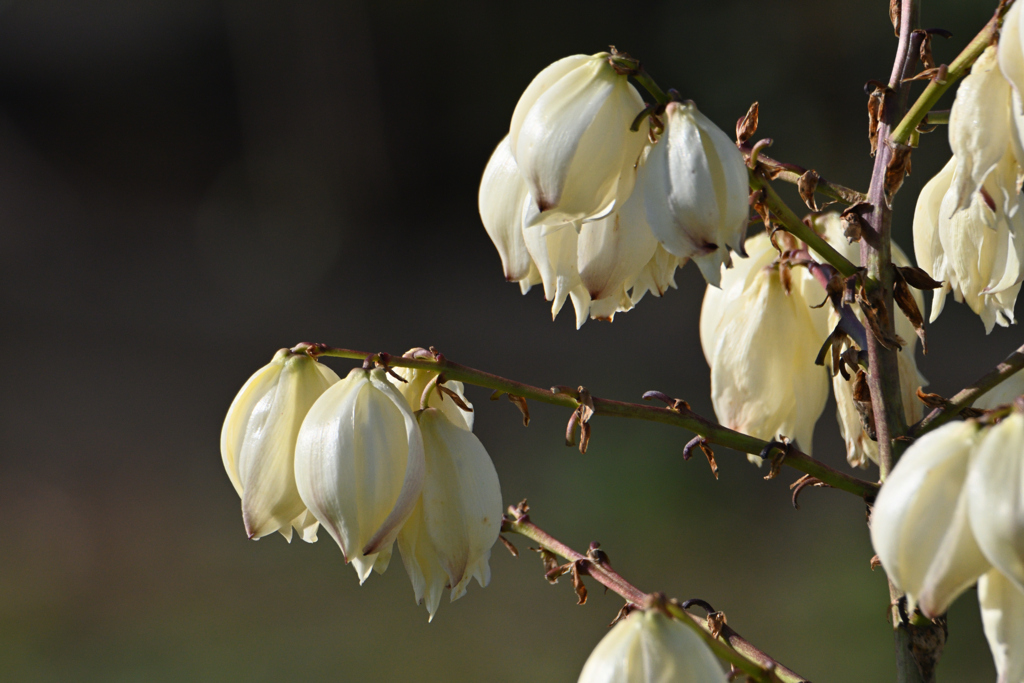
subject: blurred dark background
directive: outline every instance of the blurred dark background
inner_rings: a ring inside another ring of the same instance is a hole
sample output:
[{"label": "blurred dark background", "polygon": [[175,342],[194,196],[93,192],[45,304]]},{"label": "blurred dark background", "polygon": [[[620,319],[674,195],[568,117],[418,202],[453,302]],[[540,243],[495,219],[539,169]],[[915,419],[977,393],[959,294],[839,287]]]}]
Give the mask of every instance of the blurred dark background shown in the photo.
[{"label": "blurred dark background", "polygon": [[[629,4],[602,0],[501,3],[202,2],[197,1],[0,2],[0,342],[4,359],[0,404],[0,679],[14,681],[268,681],[273,680],[572,681],[621,603],[592,586],[590,603],[578,608],[569,585],[548,586],[526,541],[517,560],[495,547],[492,585],[442,608],[429,626],[399,562],[361,587],[326,532],[317,544],[248,541],[218,450],[220,422],[237,388],[280,347],[310,340],[373,351],[435,345],[454,360],[540,385],[585,384],[597,395],[636,401],[645,390],[659,388],[711,416],[708,374],[696,332],[703,282],[692,265],[678,274],[679,289],[605,323],[574,329],[571,310],[552,322],[538,289],[524,297],[502,280],[499,261],[476,216],[477,183],[490,151],[506,131],[517,97],[537,71],[561,56],[616,46],[640,57],[663,87],[676,87],[728,132],[753,100],[761,101],[761,135],[775,138],[771,153],[863,190],[870,174],[863,83],[888,77],[896,44],[883,0],[684,1]],[[814,681],[892,681],[894,668],[884,575],[871,571],[863,503],[836,491],[810,490],[796,512],[789,503],[790,470],[769,483],[739,455],[719,448],[720,482],[699,458],[683,463],[680,450],[690,435],[661,426],[597,419],[587,456],[562,446],[565,411],[537,404],[525,430],[514,408],[471,388],[479,435],[494,458],[507,503],[528,496],[537,522],[578,548],[599,539],[617,568],[644,589],[709,600],[743,635]],[[1016,327],[984,336],[982,323],[952,303],[931,331],[931,354],[920,361],[934,391],[949,395],[1021,343]],[[953,606],[940,681],[994,680],[971,590]],[[927,1],[923,23],[952,30],[955,38],[935,44],[936,59],[947,63],[988,19],[994,2]],[[949,155],[944,129],[925,139],[896,206],[896,237],[909,249],[913,198]],[[846,466],[830,405],[819,424],[814,454],[835,466]]]}]

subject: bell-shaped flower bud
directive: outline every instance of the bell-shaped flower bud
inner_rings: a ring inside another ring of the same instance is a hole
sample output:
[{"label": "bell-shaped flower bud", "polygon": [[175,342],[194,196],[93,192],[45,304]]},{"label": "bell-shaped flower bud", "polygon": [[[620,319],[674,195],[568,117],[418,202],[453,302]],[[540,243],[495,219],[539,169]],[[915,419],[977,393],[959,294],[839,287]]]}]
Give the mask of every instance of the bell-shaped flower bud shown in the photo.
[{"label": "bell-shaped flower bud", "polygon": [[294,472],[295,445],[302,421],[313,404],[339,378],[332,370],[304,354],[294,354],[287,349],[280,349],[269,364],[257,371],[245,384],[230,406],[221,432],[221,452],[226,471],[242,501],[243,519],[248,536],[256,540],[278,530],[290,543],[293,526],[307,542],[316,541],[318,522],[309,515],[297,489]]},{"label": "bell-shaped flower bud", "polygon": [[950,146],[957,161],[950,204],[955,212],[965,208],[970,204],[973,194],[981,189],[985,181],[1006,154],[1011,142],[1012,129],[1011,106],[1011,86],[1000,70],[997,58],[997,49],[994,45],[987,48],[972,66],[971,73],[962,80],[950,113],[949,136]]},{"label": "bell-shaped flower bud", "polygon": [[[709,284],[703,301],[700,322],[700,337],[705,356],[711,368],[712,399],[716,415],[723,425],[762,439],[772,439],[780,435],[796,439],[801,449],[811,452],[814,426],[827,401],[829,377],[825,369],[815,364],[817,353],[829,333],[826,310],[810,308],[825,299],[825,291],[805,268],[792,268],[776,262],[777,252],[766,235],[761,233],[746,241],[749,258],[739,259],[734,267],[723,272],[720,289]],[[760,463],[758,456],[750,456],[751,461]]]},{"label": "bell-shaped flower bud", "polygon": [[453,423],[439,409],[427,408],[418,415],[424,445],[426,469],[421,504],[398,536],[404,563],[412,581],[418,602],[425,600],[431,620],[440,601],[440,592],[446,584],[452,587],[451,601],[465,594],[469,581],[474,577],[482,587],[490,582],[489,560],[491,549],[499,534],[502,515],[501,494],[497,474],[489,456],[478,438],[463,426]]},{"label": "bell-shaped flower bud", "polygon": [[1011,151],[1005,150],[1002,160],[986,179],[980,191],[972,194],[968,208],[956,210],[956,197],[950,187],[957,183],[956,158],[951,159],[944,169],[927,183],[919,196],[914,219],[914,241],[918,264],[935,279],[943,282],[943,287],[935,290],[930,318],[933,322],[940,315],[947,293],[952,292],[957,301],[965,301],[981,318],[988,333],[995,324],[1006,326],[1015,321],[1013,310],[1024,276],[1024,211],[1020,210],[1021,200],[1015,189],[1017,166]]},{"label": "bell-shaped flower bud", "polygon": [[630,168],[620,179],[619,194],[615,210],[603,218],[582,223],[577,245],[577,266],[583,286],[590,296],[590,317],[611,320],[616,312],[630,309],[632,305],[628,292],[655,254],[658,244],[646,220],[642,193],[633,191],[636,171]]},{"label": "bell-shaped flower bud", "polygon": [[719,286],[721,266],[730,264],[729,248],[744,256],[743,243],[747,228],[749,187],[748,174],[743,158],[733,141],[690,102],[674,102],[667,105],[664,118],[665,131],[650,152],[637,180],[638,191],[643,191],[648,222],[656,238],[671,253],[681,258],[693,258],[709,284]]},{"label": "bell-shaped flower bud", "polygon": [[596,646],[584,665],[577,683],[658,683],[670,681],[674,683],[725,683],[727,679],[722,667],[710,649],[698,635],[682,623],[665,615],[656,609],[634,611],[615,625]]},{"label": "bell-shaped flower bud", "polygon": [[345,379],[332,386],[311,408],[299,432],[295,457],[295,474],[298,491],[306,506],[337,542],[346,560],[354,565],[361,583],[366,580],[372,567],[381,573],[387,568],[395,538],[403,524],[412,514],[423,487],[425,467],[422,436],[416,420],[405,399],[394,387],[383,370],[353,369]]},{"label": "bell-shaped flower bud", "polygon": [[[837,418],[841,434],[847,446],[847,460],[851,466],[866,468],[871,462],[878,463],[878,443],[871,439],[864,429],[860,413],[854,400],[854,378],[846,379],[841,373],[832,376],[833,390],[837,405]],[[923,403],[917,398],[917,389],[929,383],[918,370],[916,362],[917,335],[914,326],[904,312],[898,306],[895,315],[895,332],[905,342],[898,357],[902,404],[907,424],[914,424],[923,417]],[[851,243],[845,238],[839,213],[830,212],[817,216],[814,220],[814,227],[839,253],[856,265],[860,265],[860,249],[858,243]],[[892,260],[896,266],[907,267],[913,265],[898,244],[892,243]],[[921,291],[911,288],[912,296],[919,311],[924,311],[924,301]],[[829,323],[830,330],[838,324],[838,314],[830,310]],[[855,315],[864,324],[863,313],[858,309],[854,309]]]},{"label": "bell-shaped flower bud", "polygon": [[871,541],[887,574],[895,585],[906,592],[910,610],[916,605],[926,616],[933,618],[945,612],[954,599],[988,570],[991,565],[979,548],[971,529],[968,514],[968,493],[964,485],[972,452],[978,441],[978,425],[973,422],[952,422],[924,435],[908,448],[888,476],[876,500],[871,518]]},{"label": "bell-shaped flower bud", "polygon": [[1024,679],[1024,592],[1010,580],[993,568],[978,580],[978,591],[983,627],[996,666],[998,683],[1021,683]]},{"label": "bell-shaped flower bud", "polygon": [[[474,417],[473,406],[465,396],[463,383],[456,381],[446,381],[443,385],[445,389],[454,393],[456,397],[446,396],[441,389],[437,388],[434,380],[440,375],[436,371],[397,367],[392,370],[407,382],[395,385],[399,392],[406,399],[410,409],[414,412],[426,407],[438,409],[453,423],[470,431],[473,429]],[[423,405],[422,401],[425,391],[427,395],[427,405]],[[458,404],[465,405],[465,409]],[[426,391],[429,386],[431,391]]]},{"label": "bell-shaped flower bud", "polygon": [[608,60],[608,52],[591,56],[577,55],[564,58],[550,65],[537,75],[521,96],[513,114],[509,135],[511,151],[528,186],[538,213],[528,225],[579,220],[605,211],[614,199],[619,175],[634,165],[647,139],[646,121],[638,133],[629,130],[633,120],[644,108],[643,100],[624,74],[617,73]]},{"label": "bell-shaped flower bud", "polygon": [[[1024,414],[1016,410],[996,425],[986,430],[975,452],[967,479],[966,488],[971,529],[982,552],[999,571],[1024,591]],[[1024,648],[1024,641],[1020,641],[1020,647]]]},{"label": "bell-shaped flower bud", "polygon": [[520,283],[524,293],[533,285],[540,282],[540,276],[527,250],[522,233],[523,208],[530,190],[519,172],[518,167],[511,153],[509,139],[507,135],[495,149],[485,169],[479,190],[478,199],[479,212],[485,228],[500,256],[507,281]]}]

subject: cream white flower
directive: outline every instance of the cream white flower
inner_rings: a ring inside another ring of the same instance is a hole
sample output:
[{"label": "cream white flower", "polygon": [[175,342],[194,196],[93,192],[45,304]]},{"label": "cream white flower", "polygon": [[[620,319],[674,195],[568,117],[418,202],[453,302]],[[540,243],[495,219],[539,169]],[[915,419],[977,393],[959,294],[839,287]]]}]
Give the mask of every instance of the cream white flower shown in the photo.
[{"label": "cream white flower", "polygon": [[990,564],[976,542],[969,520],[969,495],[965,485],[972,451],[977,444],[979,427],[975,422],[951,422],[923,436],[907,449],[884,483],[874,505],[871,521],[872,544],[891,581],[907,594],[909,609],[916,605],[928,618],[943,614],[955,598],[990,568]]},{"label": "cream white flower", "polygon": [[513,114],[509,136],[511,152],[530,191],[537,214],[528,225],[579,220],[601,213],[614,202],[619,175],[635,164],[648,138],[646,121],[638,133],[630,130],[631,123],[644,107],[643,100],[624,75],[618,74],[609,62],[607,52],[590,56],[576,55],[564,58],[550,65],[537,75],[521,96]]},{"label": "cream white flower", "polygon": [[[878,445],[865,432],[853,398],[853,378],[847,380],[840,373],[832,377],[833,391],[837,405],[837,420],[847,448],[847,460],[851,466],[866,468],[871,462],[878,463]],[[917,396],[917,389],[927,385],[927,381],[917,369],[915,354],[918,340],[914,326],[898,306],[895,316],[895,332],[905,343],[898,358],[903,409],[907,424],[914,424],[923,417],[924,406]],[[819,233],[841,254],[856,265],[860,265],[860,248],[858,243],[850,244],[843,234],[841,219],[837,213],[829,212],[815,218],[814,224]],[[892,260],[897,266],[906,267],[912,265],[902,249],[892,242]],[[920,311],[924,312],[924,301],[920,291],[912,288],[912,295]],[[838,321],[837,314],[830,311],[829,326],[833,329]],[[863,314],[855,308],[855,314],[863,323]]]},{"label": "cream white flower", "polygon": [[519,283],[524,294],[532,285],[540,282],[540,275],[530,256],[522,235],[523,208],[529,194],[529,189],[519,173],[518,167],[511,153],[509,138],[507,135],[495,149],[485,169],[478,193],[478,208],[484,227],[500,255],[506,280]]},{"label": "cream white flower", "polygon": [[978,582],[978,592],[983,626],[993,657],[998,675],[997,683],[1024,683],[1024,592],[997,570],[993,569],[981,577]]},{"label": "cream white flower", "polygon": [[942,311],[946,295],[952,292],[957,301],[964,301],[980,317],[989,333],[995,324],[1007,326],[1014,321],[1013,308],[1024,277],[1024,211],[1020,210],[1021,200],[1015,189],[1017,166],[1011,150],[1004,149],[1004,156],[985,180],[981,191],[971,194],[969,206],[956,210],[956,196],[950,187],[957,182],[956,158],[951,159],[941,171],[925,185],[918,199],[914,220],[914,242],[918,265],[935,279],[943,281],[943,287],[934,291],[930,318],[933,322]]},{"label": "cream white flower", "polygon": [[1021,25],[1024,16],[1018,4],[1014,3],[1004,18],[998,45],[998,58],[1000,70],[1012,87],[1012,105],[1011,116],[1014,128],[1011,139],[1019,166],[1024,166],[1024,98],[1024,46],[1021,41],[1022,34]]},{"label": "cream white flower", "polygon": [[381,573],[387,568],[395,538],[413,511],[423,488],[425,471],[423,443],[419,426],[405,399],[392,385],[383,370],[353,369],[344,380],[333,385],[311,408],[298,434],[295,458],[295,475],[298,492],[309,510],[335,539],[346,559],[354,565],[361,583],[366,580],[372,567]]},{"label": "cream white flower", "polygon": [[749,258],[738,260],[733,268],[722,271],[721,289],[709,285],[703,301],[700,322],[700,337],[705,356],[711,368],[712,400],[717,417],[723,425],[762,439],[772,439],[779,435],[795,438],[803,450],[811,452],[814,426],[828,398],[828,372],[814,362],[819,349],[828,335],[827,314],[824,309],[811,309],[825,298],[825,291],[805,268],[788,268],[775,264],[777,253],[765,233],[760,233],[745,242]]},{"label": "cream white flower", "polygon": [[453,423],[438,409],[428,408],[419,413],[418,419],[424,442],[426,469],[421,501],[398,537],[402,558],[413,584],[417,602],[425,601],[431,620],[436,612],[445,585],[451,586],[451,601],[465,594],[469,581],[474,578],[483,587],[490,582],[489,560],[491,549],[499,534],[502,515],[501,494],[497,474],[488,454],[477,437],[461,425]]},{"label": "cream white flower", "polygon": [[664,119],[665,131],[650,152],[637,180],[638,190],[644,192],[647,220],[656,238],[671,253],[681,258],[693,258],[709,284],[719,286],[721,265],[730,263],[728,248],[742,255],[749,211],[748,173],[741,154],[731,139],[690,102],[672,102],[666,108]]},{"label": "cream white flower", "polygon": [[578,679],[579,683],[724,683],[727,679],[721,665],[704,641],[688,627],[656,610],[634,611],[615,625],[599,643],[588,658]]},{"label": "cream white flower", "polygon": [[[971,527],[981,551],[1000,572],[1024,591],[1024,414],[1015,410],[998,424],[986,429],[975,453],[965,485]],[[1024,640],[1018,645],[1024,649]]]},{"label": "cream white flower", "polygon": [[[956,164],[950,202],[954,212],[965,208],[971,203],[972,195],[981,189],[984,182],[994,170],[1011,146],[1011,135],[1015,135],[1011,113],[1011,86],[999,69],[996,46],[989,46],[972,66],[970,74],[964,78],[959,87],[950,113],[949,128],[949,140]],[[1011,182],[1017,183],[1015,174]]]},{"label": "cream white flower", "polygon": [[245,384],[230,406],[221,432],[221,454],[226,471],[242,501],[243,519],[248,536],[256,540],[278,530],[290,543],[293,526],[307,542],[315,542],[318,523],[309,515],[296,487],[294,472],[295,445],[300,426],[311,406],[339,378],[332,370],[304,354],[293,354],[287,349],[280,349],[269,364],[257,371]]}]

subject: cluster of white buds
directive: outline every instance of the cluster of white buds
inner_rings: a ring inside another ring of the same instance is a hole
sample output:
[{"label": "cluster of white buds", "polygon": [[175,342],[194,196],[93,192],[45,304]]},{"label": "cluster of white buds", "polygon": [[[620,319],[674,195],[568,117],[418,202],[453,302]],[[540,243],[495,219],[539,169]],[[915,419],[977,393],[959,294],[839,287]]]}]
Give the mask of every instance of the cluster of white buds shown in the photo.
[{"label": "cluster of white buds", "polygon": [[344,380],[302,351],[282,350],[247,382],[230,408],[222,432],[222,454],[228,474],[242,498],[243,518],[251,539],[280,530],[289,540],[293,525],[311,543],[320,524],[331,534],[363,583],[372,570],[386,571],[396,539],[418,603],[424,603],[432,620],[445,588],[450,586],[452,601],[463,595],[472,577],[485,587],[490,579],[489,556],[500,529],[502,509],[498,477],[487,452],[472,431],[472,406],[464,399],[462,383],[448,382],[440,390],[436,371],[402,370],[397,388],[384,369],[353,369]]},{"label": "cluster of white buds", "polygon": [[1001,682],[1018,683],[1024,679],[1024,480],[1024,412],[1011,408],[1009,414],[993,426],[986,427],[973,420],[953,422],[924,435],[906,451],[886,480],[875,503],[871,519],[871,540],[882,564],[893,583],[906,593],[909,610],[917,608],[930,619],[943,614],[958,596],[977,581],[983,623]]},{"label": "cluster of white buds", "polygon": [[708,282],[718,286],[722,264],[730,265],[729,249],[742,253],[748,213],[748,179],[742,156],[734,143],[690,102],[668,102],[654,127],[645,117],[634,132],[630,128],[646,106],[628,79],[628,70],[615,66],[613,54],[569,56],[545,68],[526,89],[514,110],[509,134],[496,148],[485,170],[479,192],[480,218],[500,255],[506,279],[520,283],[523,292],[541,282],[555,317],[568,298],[575,305],[577,328],[589,318],[611,320],[617,312],[630,310],[648,291],[658,297],[673,286],[675,269],[694,258]]},{"label": "cluster of white buds", "polygon": [[675,683],[724,683],[728,680],[716,657],[698,635],[678,621],[667,616],[655,608],[644,611],[634,611],[617,623],[598,644],[584,665],[577,683],[651,683],[671,681]]},{"label": "cluster of white buds", "polygon": [[1024,218],[1019,191],[1024,167],[1024,54],[1021,41],[1021,25],[1024,15],[1018,2],[1007,13],[1000,43],[987,48],[959,87],[950,115],[949,140],[954,155],[942,170],[926,184],[918,198],[914,221],[915,250],[918,264],[935,279],[943,281],[943,288],[935,290],[930,320],[934,321],[941,312],[947,295],[952,292],[957,301],[966,302],[981,318],[988,333],[996,323],[1004,327],[1015,321],[1014,307],[1024,276]]}]

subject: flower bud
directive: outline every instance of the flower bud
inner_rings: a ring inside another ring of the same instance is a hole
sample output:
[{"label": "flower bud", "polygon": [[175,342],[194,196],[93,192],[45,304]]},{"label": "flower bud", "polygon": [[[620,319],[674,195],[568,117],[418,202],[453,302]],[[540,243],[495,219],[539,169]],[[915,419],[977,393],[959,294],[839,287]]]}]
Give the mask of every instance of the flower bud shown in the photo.
[{"label": "flower bud", "polygon": [[639,132],[630,131],[631,123],[644,107],[643,100],[625,76],[616,72],[609,62],[607,52],[591,56],[577,55],[564,58],[550,65],[537,75],[521,96],[513,114],[509,136],[511,152],[528,187],[538,213],[528,225],[579,220],[605,211],[614,199],[619,175],[635,164],[646,142],[646,121]]},{"label": "flower bud", "polygon": [[281,349],[272,361],[254,374],[245,384],[230,406],[222,428],[221,449],[224,466],[232,483],[242,500],[243,519],[248,536],[256,540],[277,530],[290,542],[293,526],[308,543],[316,540],[318,522],[310,517],[296,487],[294,471],[295,445],[300,426],[311,406],[339,378],[332,370],[304,354],[293,354],[287,349]]},{"label": "flower bud", "polygon": [[888,476],[876,500],[871,518],[871,537],[874,548],[891,581],[907,594],[909,610],[916,605],[927,616],[933,618],[945,612],[954,599],[989,569],[990,564],[979,548],[972,531],[968,516],[968,492],[964,485],[972,452],[978,441],[978,424],[971,422],[952,422],[924,435],[908,448]]},{"label": "flower bud", "polygon": [[523,239],[522,230],[523,207],[530,191],[521,176],[511,151],[507,135],[495,149],[485,169],[479,190],[478,201],[479,212],[486,231],[498,251],[507,281],[520,283],[525,293],[532,285],[540,282],[539,273],[534,265]]},{"label": "flower bud", "polygon": [[918,264],[935,279],[943,281],[943,288],[935,290],[930,318],[933,322],[941,313],[947,293],[952,292],[957,301],[965,301],[982,320],[988,333],[995,324],[1007,326],[1014,321],[1013,308],[1024,277],[1024,211],[1020,211],[1021,201],[1015,189],[1017,166],[1011,151],[1006,150],[1000,162],[985,180],[981,191],[973,193],[967,208],[956,210],[956,197],[950,186],[957,184],[956,158],[951,159],[939,174],[928,182],[919,196],[914,219],[914,242]]},{"label": "flower bud", "polygon": [[[792,268],[776,262],[777,253],[766,235],[762,233],[747,240],[746,247],[751,257],[738,260],[733,268],[723,271],[720,289],[709,284],[703,302],[700,321],[700,337],[705,356],[711,368],[712,399],[716,415],[723,425],[762,439],[772,439],[779,435],[795,438],[803,450],[811,452],[814,426],[825,405],[828,395],[828,373],[814,362],[820,347],[828,335],[827,314],[824,309],[811,309],[825,297],[825,291],[805,268]],[[760,463],[756,455],[750,461]]]},{"label": "flower bud", "polygon": [[371,567],[382,574],[390,560],[393,543],[402,525],[412,513],[423,487],[425,466],[422,437],[416,420],[405,399],[392,385],[383,370],[353,369],[345,379],[332,386],[311,408],[299,431],[295,457],[295,475],[298,492],[309,510],[335,539],[347,561],[354,565],[361,583],[368,577]]},{"label": "flower bud", "polygon": [[956,212],[970,205],[972,195],[981,189],[984,182],[995,169],[1010,147],[1012,129],[1010,83],[1002,76],[997,59],[997,49],[994,45],[988,47],[976,61],[960,85],[950,113],[949,132],[950,146],[957,161],[950,204]]},{"label": "flower bud", "polygon": [[491,549],[499,534],[502,515],[501,494],[497,474],[488,454],[477,437],[461,425],[456,425],[436,408],[426,408],[418,416],[424,444],[426,469],[421,502],[398,536],[404,564],[413,584],[417,602],[425,601],[431,620],[440,602],[440,594],[446,584],[452,587],[451,601],[464,595],[470,579],[475,578],[482,587],[490,582],[489,558]]},{"label": "flower bud", "polygon": [[991,563],[1020,589],[1024,591],[1024,488],[1024,414],[1015,410],[998,424],[986,430],[976,450],[966,482],[966,491],[971,529],[980,549]]},{"label": "flower bud", "polygon": [[997,570],[992,569],[978,580],[978,593],[984,631],[992,653],[998,677],[998,683],[1019,683],[1024,680],[1024,596],[1024,592]]},{"label": "flower bud", "polygon": [[596,646],[584,665],[577,683],[657,683],[671,681],[675,683],[725,683],[727,678],[717,659],[702,639],[687,626],[655,609],[644,611],[634,611],[615,625]]},{"label": "flower bud", "polygon": [[664,118],[665,130],[641,168],[637,183],[644,193],[647,220],[656,238],[671,253],[681,258],[693,258],[709,284],[719,286],[721,265],[730,263],[727,247],[744,256],[743,243],[747,228],[749,187],[747,170],[742,156],[731,139],[700,112],[692,102],[667,104]]}]

